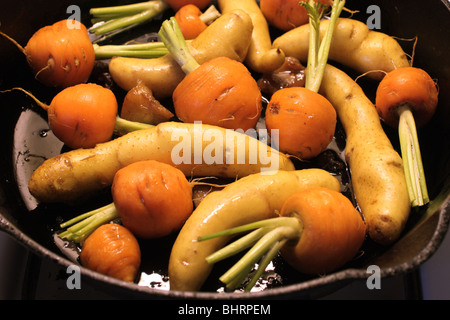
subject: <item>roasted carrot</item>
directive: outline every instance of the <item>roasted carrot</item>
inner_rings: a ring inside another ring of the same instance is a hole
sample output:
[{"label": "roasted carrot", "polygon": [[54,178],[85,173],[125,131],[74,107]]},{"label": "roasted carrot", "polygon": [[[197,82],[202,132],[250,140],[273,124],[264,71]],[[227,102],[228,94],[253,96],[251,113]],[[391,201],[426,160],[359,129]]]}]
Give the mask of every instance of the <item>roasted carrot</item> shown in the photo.
[{"label": "roasted carrot", "polygon": [[168,164],[152,160],[135,162],[117,171],[115,175],[111,189],[113,199],[112,203],[81,215],[61,224],[61,228],[68,228],[59,234],[61,238],[72,240],[79,243],[84,241],[92,232],[105,223],[119,218],[124,226],[138,238],[151,239],[167,236],[173,232],[179,230],[184,222],[193,211],[192,185],[180,170]]},{"label": "roasted carrot", "polygon": [[416,119],[415,122],[417,128],[421,128],[430,121],[436,111],[438,100],[438,91],[435,82],[425,70],[414,67],[401,67],[387,73],[378,86],[376,98],[376,107],[379,114],[385,123],[394,128],[398,128],[400,117],[400,107],[407,103],[412,110]]},{"label": "roasted carrot", "polygon": [[175,90],[173,94],[173,100],[176,113],[179,119],[185,122],[192,123],[197,121],[230,129],[241,129],[245,131],[256,126],[257,121],[260,117],[262,109],[262,96],[256,82],[247,69],[243,64],[234,60],[224,57],[219,57],[202,64],[199,68],[188,74]]},{"label": "roasted carrot", "polygon": [[117,115],[118,109],[118,105],[117,100],[113,92],[109,89],[94,83],[84,83],[66,88],[58,93],[52,100],[50,105],[45,104],[29,92],[21,88],[15,88],[1,92],[17,90],[22,91],[34,100],[38,106],[47,111],[49,126],[57,138],[61,140],[64,144],[73,149],[86,148],[92,148],[101,143],[107,142],[112,138],[113,134],[122,135],[136,130],[145,129],[153,126],[146,123],[123,119]]},{"label": "roasted carrot", "polygon": [[68,146],[74,149],[79,148],[90,148],[101,142],[105,142],[111,139],[114,130],[118,108],[116,97],[111,90],[96,84],[88,83],[90,84],[81,84],[67,88],[54,97],[48,109],[48,120],[51,125],[51,129],[55,135]]},{"label": "roasted carrot", "polygon": [[132,233],[124,227],[118,224],[111,223],[102,225],[97,229],[84,241],[80,255],[80,263],[87,268],[105,275],[125,281],[130,282],[134,282],[141,264],[141,253],[138,241]]},{"label": "roasted carrot", "polygon": [[64,88],[85,82],[87,81],[94,67],[95,57],[94,49],[85,26],[81,22],[70,20],[62,20],[51,25],[43,27],[33,34],[24,48],[13,39],[0,31],[0,34],[12,41],[24,54],[36,78],[45,85],[52,87]]},{"label": "roasted carrot", "polygon": [[341,187],[339,181],[327,171],[319,169],[304,169],[306,170],[288,171],[280,170],[270,175],[260,174],[253,174],[230,183],[221,190],[212,192],[206,196],[188,219],[181,229],[173,246],[169,261],[170,290],[187,291],[196,291],[201,289],[214,266],[207,262],[206,257],[221,249],[229,241],[230,237],[220,237],[205,241],[197,241],[201,237],[246,224],[277,217],[277,213],[281,210],[283,204],[292,194],[305,189],[316,187],[326,187],[340,192]]},{"label": "roasted carrot", "polygon": [[157,238],[165,236],[180,229],[184,222],[192,212],[193,208],[192,191],[192,185],[181,171],[170,165],[160,162],[151,160],[131,164],[118,171],[115,176],[112,187],[112,194],[115,205],[124,225],[137,236],[141,238]]},{"label": "roasted carrot", "polygon": [[265,122],[267,127],[273,136],[279,136],[273,140],[278,142],[278,149],[283,152],[293,155],[302,159],[310,159],[317,156],[327,148],[334,136],[337,121],[337,117],[335,109],[327,99],[320,95],[306,88],[300,87],[292,87],[279,90],[274,93],[266,109],[265,118]]},{"label": "roasted carrot", "polygon": [[211,0],[165,0],[165,1],[175,12],[179,10],[182,7],[189,4],[193,4],[201,10],[205,9],[211,2]]},{"label": "roasted carrot", "polygon": [[194,39],[202,32],[206,29],[208,25],[220,16],[220,14],[214,6],[212,6],[207,10],[203,13],[198,7],[192,4],[189,4],[182,7],[176,12],[175,17],[179,25],[183,35],[186,40]]},{"label": "roasted carrot", "polygon": [[281,253],[288,263],[301,273],[318,275],[327,273],[336,270],[354,258],[366,238],[366,226],[363,219],[350,200],[341,193],[325,188],[306,189],[294,195],[285,202],[280,213],[281,217],[295,217],[297,214],[302,223],[303,230],[307,230],[296,244],[288,242],[282,249]]},{"label": "roasted carrot", "polygon": [[[219,56],[225,56],[242,62],[247,54],[249,43],[249,39],[251,38],[253,27],[250,17],[245,12],[236,10],[227,14],[223,14],[215,21],[195,39],[188,44],[197,62],[202,63]],[[184,77],[186,75],[172,55],[166,54],[165,56],[153,59],[145,59],[118,57],[113,57],[109,63],[109,71],[115,83],[121,88],[128,91],[132,88],[140,81],[146,84],[152,91],[157,99],[163,99],[171,97],[175,88]]]},{"label": "roasted carrot", "polygon": [[260,6],[261,10],[267,20],[269,24],[283,31],[287,31],[304,24],[308,23],[308,13],[306,9],[300,4],[298,0],[260,0]]},{"label": "roasted carrot", "polygon": [[272,136],[278,136],[278,142],[280,151],[292,154],[303,159],[313,158],[325,150],[334,137],[337,120],[336,112],[330,102],[318,93],[323,76],[326,63],[334,25],[344,6],[346,1],[335,1],[332,8],[330,28],[327,37],[320,43],[319,39],[320,35],[317,29],[321,18],[322,6],[312,0],[307,3],[303,3],[310,14],[310,23],[312,27],[310,51],[308,57],[308,65],[306,71],[305,87],[294,87],[281,89],[273,95],[265,112],[265,122]]},{"label": "roasted carrot", "polygon": [[420,206],[429,202],[428,194],[419,143],[417,133],[417,129],[425,125],[431,119],[435,112],[438,102],[438,92],[435,83],[428,73],[423,69],[412,67],[402,67],[389,72],[382,80],[379,85],[376,94],[376,108],[378,113],[385,123],[394,128],[398,128],[402,156],[407,184],[412,206]]},{"label": "roasted carrot", "polygon": [[[260,6],[261,10],[269,24],[283,31],[287,31],[308,23],[309,19],[307,10],[302,6],[298,0],[260,0]],[[332,0],[316,0],[316,2],[322,3],[325,8],[332,5]]]},{"label": "roasted carrot", "polygon": [[202,13],[200,9],[194,5],[187,5],[182,7],[176,12],[175,17],[180,27],[182,33],[185,39],[188,40],[196,38],[199,34],[207,28],[207,24],[202,21],[200,17]]},{"label": "roasted carrot", "polygon": [[263,220],[213,234],[200,237],[199,241],[204,241],[212,238],[254,230],[252,232],[207,257],[206,260],[210,263],[215,263],[236,253],[255,243],[251,249],[230,269],[219,279],[230,289],[238,287],[246,277],[256,262],[260,261],[257,271],[246,286],[246,290],[250,291],[269,263],[280,251],[285,260],[298,271],[305,274],[319,275],[334,271],[341,267],[355,256],[365,240],[366,228],[364,221],[349,199],[339,192],[328,188],[318,187],[314,188],[308,188],[293,194],[285,200],[281,208],[279,217]]},{"label": "roasted carrot", "polygon": [[57,138],[63,142],[69,147],[74,149],[83,148],[90,148],[99,143],[105,142],[111,139],[115,128],[118,106],[116,98],[112,91],[99,85],[91,83],[80,84],[66,88],[58,93],[52,100],[50,105],[43,103],[30,93],[21,88],[14,88],[10,90],[18,90],[22,91],[32,98],[41,108],[47,111],[49,126]]},{"label": "roasted carrot", "polygon": [[247,130],[255,127],[262,110],[262,95],[256,82],[244,64],[226,57],[218,57],[200,64],[193,58],[185,42],[175,18],[170,19],[164,22],[159,33],[161,39],[185,72],[186,76],[178,85],[173,93],[174,106],[177,117],[184,122],[191,123],[197,121],[230,129],[238,129]]}]

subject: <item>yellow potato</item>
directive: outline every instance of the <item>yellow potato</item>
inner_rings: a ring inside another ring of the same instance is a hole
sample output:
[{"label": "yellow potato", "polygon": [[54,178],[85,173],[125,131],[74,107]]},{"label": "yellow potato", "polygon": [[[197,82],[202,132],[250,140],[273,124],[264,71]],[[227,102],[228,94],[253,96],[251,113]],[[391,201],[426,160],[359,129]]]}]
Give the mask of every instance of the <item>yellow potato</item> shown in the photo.
[{"label": "yellow potato", "polygon": [[255,72],[264,73],[272,72],[280,67],[285,62],[285,56],[283,52],[277,48],[272,48],[272,41],[270,36],[268,24],[259,6],[255,0],[219,0],[218,3],[220,10],[224,13],[231,12],[235,10],[243,10],[250,16],[254,27],[247,56],[245,62],[248,67]]},{"label": "yellow potato", "polygon": [[375,107],[366,96],[360,86],[342,71],[332,66],[327,65],[320,91],[334,106],[342,123],[347,136],[345,155],[351,171],[351,178],[356,199],[368,226],[368,233],[373,240],[384,245],[390,244],[397,240],[403,230],[410,213],[410,202],[401,157],[394,149],[383,129]]},{"label": "yellow potato", "polygon": [[[253,28],[252,22],[249,16],[241,10],[236,10],[223,15],[216,20],[195,39],[188,45],[193,56],[198,63],[201,64],[215,57],[224,56],[242,62],[246,57]],[[173,58],[171,54],[159,58],[149,59],[145,59],[122,57],[116,57],[111,60],[109,66],[109,71],[113,79],[121,89],[128,91],[137,85],[140,81],[153,91],[155,98],[160,99],[170,97],[176,87],[185,75],[181,68]]]},{"label": "yellow potato", "polygon": [[[371,71],[377,71],[381,70],[383,72],[369,72],[368,76],[377,80],[381,79],[385,73],[391,71],[396,68],[409,66],[409,62],[405,53],[397,41],[391,37],[383,33],[371,30],[363,23],[354,19],[344,18],[338,18],[334,31],[329,54],[329,59],[351,68],[362,74]],[[287,32],[273,41],[273,47],[283,50],[286,56],[294,57],[303,62],[307,61],[309,45],[309,23]],[[329,20],[322,20],[320,26],[321,37],[323,37],[329,24]]]},{"label": "yellow potato", "polygon": [[119,169],[129,164],[143,160],[155,160],[173,165],[185,173],[189,177],[216,177],[237,178],[264,171],[283,170],[295,170],[294,166],[289,157],[272,148],[265,143],[244,133],[209,125],[166,122],[151,128],[133,132],[106,143],[100,144],[91,149],[80,149],[67,152],[44,161],[35,171],[31,177],[28,186],[32,195],[42,202],[62,202],[73,201],[83,196],[89,195],[111,185],[115,174]]},{"label": "yellow potato", "polygon": [[204,236],[230,228],[265,219],[276,217],[276,211],[281,210],[281,206],[288,197],[294,193],[310,187],[324,187],[340,191],[340,182],[329,173],[320,169],[307,169],[294,171],[278,171],[272,175],[256,174],[250,175],[228,185],[222,190],[213,192],[206,196],[188,219],[178,235],[171,252],[169,263],[170,290],[189,291],[199,291],[213,268],[204,258],[223,247],[230,237],[220,237],[201,242],[197,241],[200,236]]}]

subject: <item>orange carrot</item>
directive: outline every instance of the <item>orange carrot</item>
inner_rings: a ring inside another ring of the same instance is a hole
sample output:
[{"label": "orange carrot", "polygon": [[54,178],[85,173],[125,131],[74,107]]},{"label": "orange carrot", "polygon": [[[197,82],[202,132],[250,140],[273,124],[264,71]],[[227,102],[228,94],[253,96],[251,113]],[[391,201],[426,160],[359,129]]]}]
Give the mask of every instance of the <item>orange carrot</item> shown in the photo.
[{"label": "orange carrot", "polygon": [[260,0],[260,8],[263,13],[269,24],[281,30],[286,31],[290,30],[294,28],[302,25],[308,23],[308,13],[306,9],[301,5],[300,5],[298,0]]},{"label": "orange carrot", "polygon": [[262,96],[256,81],[246,67],[241,63],[225,57],[214,58],[200,65],[196,62],[190,53],[179,28],[175,18],[164,22],[159,35],[166,46],[186,73],[186,77],[179,83],[173,94],[175,112],[180,121],[189,122],[200,121],[205,124],[214,125],[230,129],[241,129],[246,130],[254,127],[260,117],[262,109]]},{"label": "orange carrot", "polygon": [[[109,89],[93,83],[85,83],[69,87],[61,91],[53,98],[51,103],[48,105],[40,101],[29,92],[21,88],[15,88],[1,92],[7,92],[15,90],[19,90],[25,93],[29,96],[43,109],[47,111],[49,126],[55,135],[59,139],[72,149],[85,148],[92,148],[101,143],[107,142],[112,138],[113,134],[122,135],[134,131],[148,128],[154,125],[140,121],[123,119],[117,115],[118,109],[118,104],[114,93]],[[168,117],[171,112],[167,110],[154,100],[155,107],[157,116],[152,115],[153,120],[161,119],[161,117]],[[129,108],[128,115],[130,118],[138,116],[136,114],[142,114],[142,110]]]},{"label": "orange carrot", "polygon": [[354,257],[364,242],[366,233],[366,226],[360,214],[353,206],[350,200],[339,192],[324,187],[317,187],[302,190],[290,196],[284,203],[280,212],[280,217],[259,221],[202,237],[198,241],[203,241],[220,236],[229,235],[246,231],[253,231],[211,255],[206,258],[209,263],[215,263],[239,252],[252,244],[252,248],[230,269],[219,279],[230,289],[234,289],[240,284],[259,259],[259,265],[257,270],[246,287],[247,292],[252,288],[270,261],[280,252],[287,262],[301,273],[319,275],[337,270]]},{"label": "orange carrot", "polygon": [[87,268],[105,275],[125,281],[130,282],[134,282],[136,278],[141,262],[141,253],[138,241],[131,232],[121,225],[112,223],[102,225],[91,234],[85,241],[82,246],[80,257],[81,264]]},{"label": "orange carrot", "polygon": [[165,0],[165,1],[175,12],[179,10],[182,7],[189,4],[193,4],[201,10],[205,9],[211,2],[211,0]]},{"label": "orange carrot", "polygon": [[325,150],[334,137],[337,120],[336,111],[329,101],[321,95],[302,87],[293,87],[280,89],[274,93],[266,109],[265,118],[266,125],[270,133],[274,136],[278,135],[278,139],[273,140],[279,142],[278,149],[283,152],[296,156],[302,159],[309,159],[315,157]]},{"label": "orange carrot", "polygon": [[360,214],[354,207],[350,200],[341,193],[326,188],[312,188],[295,194],[285,202],[279,215],[286,217],[295,216],[301,221],[303,232],[298,243],[288,243],[282,248],[281,253],[288,263],[300,272],[307,274],[323,274],[336,270],[354,258],[364,241],[366,234],[366,226]]},{"label": "orange carrot", "polygon": [[413,67],[402,67],[389,72],[382,80],[377,88],[376,97],[376,106],[378,113],[385,123],[394,128],[398,128],[402,155],[407,184],[412,206],[420,206],[429,202],[428,194],[417,134],[417,129],[425,125],[433,116],[437,107],[438,101],[438,92],[435,83],[428,73],[422,69]]},{"label": "orange carrot", "polygon": [[231,129],[241,129],[245,130],[254,128],[261,114],[262,108],[262,96],[256,82],[246,67],[241,63],[225,57],[217,57],[203,64],[195,70],[187,75],[174,91],[173,96],[173,100],[176,113],[180,120],[191,123],[195,121],[201,121],[205,124],[215,125]]},{"label": "orange carrot", "polygon": [[345,1],[334,1],[330,19],[331,23],[326,35],[321,43],[318,27],[322,14],[323,5],[311,0],[307,3],[301,2],[309,14],[311,27],[310,48],[306,73],[305,88],[298,87],[286,88],[280,90],[273,95],[266,110],[266,125],[272,137],[278,135],[278,141],[280,151],[292,154],[304,159],[312,158],[324,151],[333,138],[337,121],[336,112],[330,102],[318,93],[328,57],[334,26],[345,4]]},{"label": "orange carrot", "polygon": [[62,91],[54,97],[48,110],[48,120],[51,126],[53,133],[67,145],[72,148],[89,148],[93,147],[97,144],[110,140],[113,134],[118,109],[116,97],[111,90],[96,84],[88,83],[90,84],[80,84],[66,89]]},{"label": "orange carrot", "polygon": [[[296,0],[260,0],[260,6],[261,10],[266,19],[269,24],[283,31],[288,31],[295,28],[305,24],[309,22],[308,12],[305,7],[300,4],[300,1]],[[321,3],[325,6],[332,6],[332,0],[315,0]]]},{"label": "orange carrot", "polygon": [[196,38],[201,32],[207,28],[207,25],[200,18],[202,13],[200,9],[194,5],[190,4],[182,7],[176,12],[175,17],[186,40],[190,40]]},{"label": "orange carrot", "polygon": [[207,26],[220,16],[220,14],[214,6],[212,6],[204,13],[196,6],[192,4],[189,4],[182,7],[176,12],[175,17],[185,39],[190,40],[194,39],[202,32],[207,28]]},{"label": "orange carrot", "polygon": [[124,225],[137,236],[143,238],[157,238],[166,236],[179,229],[192,212],[193,208],[192,191],[192,186],[181,171],[170,165],[160,162],[151,160],[138,162],[127,166],[116,173],[112,187],[113,200]]},{"label": "orange carrot", "polygon": [[112,91],[99,85],[91,83],[81,84],[66,88],[57,94],[49,105],[40,101],[30,93],[20,88],[14,88],[11,90],[21,90],[35,100],[40,107],[47,111],[49,125],[55,136],[71,148],[90,148],[99,143],[105,142],[111,139],[114,131],[118,109],[116,97]]},{"label": "orange carrot", "polygon": [[0,34],[8,38],[25,54],[27,61],[36,77],[40,81],[47,86],[63,88],[86,82],[91,74],[94,66],[95,58],[94,48],[91,42],[86,28],[82,23],[69,20],[61,20],[52,25],[46,26],[38,30],[29,40],[26,46],[23,47],[10,37],[0,32]]},{"label": "orange carrot", "polygon": [[59,234],[59,237],[80,243],[102,224],[119,218],[125,228],[129,229],[137,238],[152,239],[167,236],[180,229],[183,224],[193,211],[192,185],[180,170],[168,164],[153,160],[145,160],[136,162],[120,169],[114,177],[112,188],[113,202],[109,204],[81,215],[61,224],[60,228],[68,228]]},{"label": "orange carrot", "polygon": [[398,68],[390,72],[383,78],[378,87],[376,98],[376,107],[379,114],[386,124],[396,129],[399,124],[399,108],[405,104],[409,104],[413,111],[416,121],[417,129],[428,123],[434,114],[438,103],[438,93],[435,82],[425,70],[414,67]]}]

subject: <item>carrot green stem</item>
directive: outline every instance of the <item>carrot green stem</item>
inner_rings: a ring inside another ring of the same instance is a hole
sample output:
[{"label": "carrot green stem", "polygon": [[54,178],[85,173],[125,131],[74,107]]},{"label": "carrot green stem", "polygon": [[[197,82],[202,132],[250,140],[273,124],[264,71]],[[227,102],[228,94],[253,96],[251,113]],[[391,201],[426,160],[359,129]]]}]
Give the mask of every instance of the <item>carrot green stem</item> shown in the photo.
[{"label": "carrot green stem", "polygon": [[92,232],[100,226],[113,220],[119,218],[119,215],[113,202],[112,203],[97,209],[91,211],[76,217],[60,225],[61,228],[68,228],[59,234],[59,237],[63,239],[71,240],[78,243],[82,243]]},{"label": "carrot green stem", "polygon": [[154,127],[154,125],[132,121],[127,120],[117,116],[115,125],[114,132],[117,135],[122,135],[126,134],[130,132],[146,129]]},{"label": "carrot green stem", "polygon": [[116,18],[136,14],[152,8],[156,3],[165,2],[163,1],[146,1],[144,2],[136,3],[132,4],[115,6],[95,8],[90,9],[90,14],[95,17],[114,17]]},{"label": "carrot green stem", "polygon": [[221,16],[221,14],[214,5],[211,5],[200,17],[201,21],[208,25],[209,24],[211,23]]},{"label": "carrot green stem", "polygon": [[[115,124],[114,133],[118,135],[122,135],[130,132],[150,128],[154,125],[132,121],[127,120],[117,116]],[[46,111],[48,111],[50,106],[44,103],[37,99],[34,95],[27,91],[19,87],[16,87],[11,89],[3,91],[0,91],[0,93],[12,92],[13,90],[21,91],[31,98],[40,107]]]},{"label": "carrot green stem", "polygon": [[[115,56],[129,57],[140,58],[157,58],[165,55],[169,53],[169,50],[165,47],[164,43],[159,41],[154,42],[129,44],[117,45],[103,45],[93,44],[94,49],[96,57],[96,59],[109,59]],[[185,42],[189,43],[193,40],[188,40]]]},{"label": "carrot green stem", "polygon": [[308,12],[309,16],[310,31],[308,59],[306,73],[306,80],[305,87],[315,92],[319,91],[327,63],[333,34],[336,23],[345,5],[345,0],[337,0],[333,1],[330,17],[330,22],[322,40],[321,41],[320,28],[320,20],[321,20],[324,7],[319,1],[309,0],[309,2],[304,1],[300,3],[305,7]]},{"label": "carrot green stem", "polygon": [[[260,239],[241,259],[224,274],[220,277],[220,281],[226,284],[230,283],[235,277],[240,277],[242,268],[243,269],[247,270],[248,267],[252,266],[263,257],[266,253],[270,252],[274,245],[276,245],[279,241],[283,241],[287,239],[294,239],[299,237],[299,228],[287,226],[285,227],[279,227],[275,228]],[[265,270],[265,266],[264,269],[258,269],[261,274]],[[271,252],[273,256],[279,251]],[[247,287],[246,289],[248,292],[251,288]],[[297,219],[293,218],[293,221],[298,221]],[[267,265],[268,263],[266,259]]]},{"label": "carrot green stem", "polygon": [[[223,248],[210,255],[206,259],[208,263],[213,264],[232,256],[252,246],[264,235],[270,230],[266,228],[259,228],[249,233]],[[207,238],[203,238],[203,239],[199,241],[203,241]]]},{"label": "carrot green stem", "polygon": [[187,74],[193,71],[199,67],[199,63],[195,60],[190,51],[186,41],[175,18],[173,16],[168,20],[164,21],[160,30],[158,34],[160,38],[174,58],[181,67],[183,71]]},{"label": "carrot green stem", "polygon": [[278,217],[264,220],[229,229],[213,234],[200,237],[198,241],[206,241],[214,238],[243,232],[253,230],[253,231],[239,239],[229,244],[206,258],[207,262],[212,264],[236,254],[251,246],[250,250],[233,266],[224,274],[219,278],[229,289],[233,289],[240,285],[246,278],[257,262],[260,261],[259,266],[255,274],[244,290],[250,291],[270,262],[285,243],[285,241],[299,239],[303,230],[303,226],[297,218],[291,217]]},{"label": "carrot green stem", "polygon": [[150,43],[119,45],[102,45],[94,44],[94,48],[96,59],[107,59],[111,58],[115,56],[130,57],[141,58],[157,58],[168,54],[168,51],[165,46],[162,42],[150,42]]},{"label": "carrot green stem", "polygon": [[410,197],[412,207],[425,205],[429,202],[429,198],[427,188],[420,149],[415,122],[410,106],[407,103],[399,108],[400,121],[399,122],[399,136],[402,156],[408,192]]},{"label": "carrot green stem", "polygon": [[320,45],[320,21],[323,15],[321,14],[323,6],[320,2],[315,3],[314,1],[306,2],[300,2],[300,4],[304,6],[308,13],[309,17],[309,26],[310,30],[309,37],[309,44],[307,65],[305,81],[305,87],[313,91],[313,87],[315,76],[317,71],[318,59],[318,52]]},{"label": "carrot green stem", "polygon": [[197,241],[202,241],[211,239],[219,237],[231,235],[261,228],[283,226],[287,223],[292,220],[292,218],[282,217],[277,217],[275,218],[267,219],[259,221],[254,222],[240,226],[228,229],[215,233],[199,237]]},{"label": "carrot green stem", "polygon": [[258,268],[256,272],[252,277],[250,281],[246,286],[245,291],[251,291],[251,290],[255,285],[258,280],[266,269],[269,264],[275,257],[288,240],[284,239],[276,242],[269,250],[260,262]]},{"label": "carrot green stem", "polygon": [[[92,16],[92,21],[96,24],[88,30],[96,35],[104,35],[108,33],[117,33],[149,21],[162,13],[169,8],[168,4],[162,0],[153,0],[145,2],[127,5],[116,6],[100,8],[93,8],[89,11]],[[99,21],[103,23],[95,23]]]}]

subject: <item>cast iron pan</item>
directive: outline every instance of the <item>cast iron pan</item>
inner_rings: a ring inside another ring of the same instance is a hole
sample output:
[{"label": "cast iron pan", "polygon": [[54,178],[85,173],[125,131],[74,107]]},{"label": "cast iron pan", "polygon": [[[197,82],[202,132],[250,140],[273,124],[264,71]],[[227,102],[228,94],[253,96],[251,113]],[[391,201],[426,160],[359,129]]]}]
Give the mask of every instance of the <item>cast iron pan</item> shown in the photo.
[{"label": "cast iron pan", "polygon": [[[377,5],[381,10],[381,31],[399,38],[408,39],[418,36],[419,41],[414,55],[414,65],[426,69],[438,82],[440,93],[438,110],[431,122],[420,131],[419,135],[430,194],[433,201],[428,207],[413,213],[402,237],[394,244],[386,248],[367,242],[362,255],[337,272],[320,277],[305,277],[293,271],[279,259],[274,260],[275,272],[264,284],[268,289],[253,293],[217,293],[219,285],[216,280],[224,265],[216,268],[202,292],[179,292],[163,290],[157,286],[165,287],[167,262],[174,236],[142,244],[144,272],[162,275],[160,282],[153,286],[140,286],[119,281],[82,268],[82,279],[100,291],[122,298],[183,299],[316,298],[324,296],[357,279],[366,279],[368,265],[378,265],[381,269],[381,276],[386,277],[406,274],[416,269],[437,250],[447,232],[450,213],[449,179],[450,168],[449,153],[450,131],[450,63],[448,59],[450,48],[450,5],[448,0],[419,1],[381,0],[347,0],[347,8],[360,11],[353,18],[366,22],[371,13],[366,10],[371,5]],[[61,221],[110,201],[109,193],[100,194],[91,201],[69,205],[49,205],[37,204],[27,192],[26,183],[30,173],[43,160],[66,149],[48,130],[45,113],[21,93],[0,94],[1,119],[0,196],[0,227],[32,252],[65,268],[74,263],[70,255],[71,249],[59,249],[52,235]],[[44,7],[39,1],[19,0],[2,5],[0,15],[1,29],[23,45],[38,28],[69,16],[66,9],[76,1],[56,0],[46,1]],[[19,86],[32,92],[43,101],[49,103],[57,91],[42,86],[33,78],[23,56],[6,40],[0,38],[0,90]],[[117,4],[117,1],[84,1],[77,2],[82,12],[82,19],[89,27],[88,14],[89,8]],[[113,86],[100,68],[91,81],[109,83],[121,99],[124,93]],[[373,99],[375,84],[362,78],[359,83],[365,88],[368,96]],[[394,145],[398,149],[398,139],[395,131],[385,128]],[[406,52],[412,52],[413,41],[399,40]],[[135,29],[133,33],[146,33],[151,27],[147,25]],[[124,34],[125,39],[136,34]],[[344,70],[355,77],[351,70]],[[333,166],[330,170],[341,170]],[[338,173],[345,175],[345,169]],[[328,162],[323,165],[330,169]]]}]

